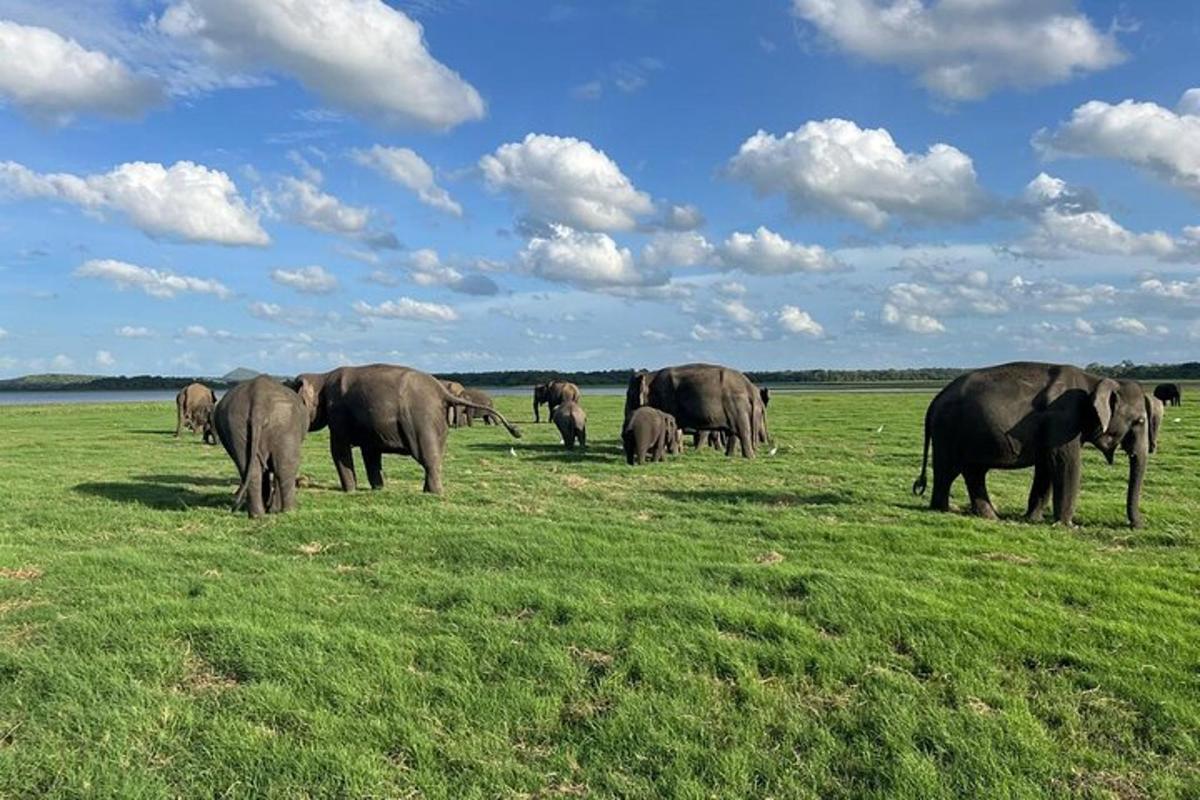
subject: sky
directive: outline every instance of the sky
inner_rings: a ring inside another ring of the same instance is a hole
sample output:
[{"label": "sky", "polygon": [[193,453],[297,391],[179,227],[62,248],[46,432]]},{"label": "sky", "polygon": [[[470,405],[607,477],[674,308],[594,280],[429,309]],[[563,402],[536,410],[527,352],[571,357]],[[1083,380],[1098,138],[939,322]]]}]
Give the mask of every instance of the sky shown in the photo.
[{"label": "sky", "polygon": [[1200,3],[1090,0],[652,0],[487,2],[471,0],[0,0],[0,376],[42,373],[221,375],[237,366],[286,374],[387,361],[433,371],[638,368],[701,360],[754,369],[970,366],[1020,359],[1083,363],[1195,361],[1200,341]]}]

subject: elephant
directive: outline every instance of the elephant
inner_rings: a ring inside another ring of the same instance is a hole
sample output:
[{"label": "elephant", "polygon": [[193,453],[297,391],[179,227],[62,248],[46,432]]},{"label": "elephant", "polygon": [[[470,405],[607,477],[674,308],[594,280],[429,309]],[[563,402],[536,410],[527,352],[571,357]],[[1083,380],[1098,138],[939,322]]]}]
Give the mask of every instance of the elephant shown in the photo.
[{"label": "elephant", "polygon": [[1166,383],[1156,386],[1153,393],[1155,397],[1162,401],[1165,406],[1177,406],[1181,405],[1181,390],[1178,384],[1174,383]]},{"label": "elephant", "polygon": [[489,394],[481,390],[468,387],[463,390],[462,396],[474,403],[481,408],[465,408],[465,423],[469,428],[475,418],[481,419],[485,425],[491,425],[498,424],[494,408],[494,402]]},{"label": "elephant", "polygon": [[551,417],[558,406],[569,401],[579,402],[581,395],[578,386],[571,382],[560,380],[553,380],[547,383],[539,384],[534,387],[533,400],[534,423],[540,422],[539,408],[543,403],[547,404]]},{"label": "elephant", "polygon": [[672,415],[680,428],[698,430],[719,430],[729,434],[725,454],[732,455],[739,444],[743,457],[752,458],[756,455],[756,437],[766,416],[759,417],[763,399],[758,389],[741,372],[724,366],[705,364],[688,364],[680,366],[668,367],[651,372],[642,370],[634,373],[628,385],[625,407],[626,421],[637,408],[648,405]]},{"label": "elephant", "polygon": [[[447,408],[447,421],[450,426],[455,428],[469,425],[469,421],[466,417],[466,410],[461,406],[455,405]],[[450,394],[456,397],[464,397],[465,387],[460,382],[445,380],[440,380],[441,383]]]},{"label": "elephant", "polygon": [[202,441],[206,444],[215,444],[216,440],[211,421],[217,399],[212,389],[198,382],[193,382],[180,390],[176,397],[177,415],[177,425],[174,437],[179,437],[184,426],[193,432],[202,431]]},{"label": "elephant", "polygon": [[698,450],[704,447],[709,447],[718,450],[726,450],[729,438],[725,431],[721,430],[695,430],[691,432],[693,439],[693,447]]},{"label": "elephant", "polygon": [[758,390],[761,403],[758,407],[754,422],[755,436],[756,443],[761,444],[767,444],[770,439],[769,431],[767,426],[766,411],[770,401],[770,392],[768,388],[759,386]]},{"label": "elephant", "polygon": [[1157,452],[1160,432],[1165,413],[1164,403],[1158,398],[1153,396],[1147,395],[1147,400],[1149,412],[1149,427],[1150,433],[1149,448],[1149,452],[1153,453]]},{"label": "elephant", "polygon": [[626,460],[629,465],[642,464],[646,461],[664,461],[664,454],[677,454],[680,448],[681,434],[675,417],[658,409],[648,406],[642,406],[632,412],[625,424],[622,433],[622,439]]},{"label": "elephant", "polygon": [[914,494],[923,495],[927,484],[927,466],[932,442],[934,481],[931,508],[948,512],[950,487],[960,473],[965,479],[973,512],[988,519],[997,517],[986,488],[986,473],[991,469],[1035,468],[1026,515],[1027,520],[1040,521],[1052,492],[1055,520],[1067,526],[1072,526],[1081,480],[1081,445],[1089,442],[1100,450],[1111,465],[1118,445],[1128,454],[1130,465],[1125,511],[1131,527],[1141,527],[1140,498],[1150,446],[1150,406],[1139,383],[1099,377],[1072,366],[1027,362],[1016,362],[972,371],[953,380],[930,403],[925,418],[924,452],[921,473],[912,488]]},{"label": "elephant", "polygon": [[520,438],[521,432],[497,412],[453,395],[432,375],[407,367],[382,364],[342,367],[323,374],[311,373],[301,374],[291,382],[309,412],[309,431],[330,428],[330,449],[343,492],[351,492],[357,488],[352,448],[359,446],[372,490],[383,488],[382,455],[386,453],[409,455],[424,468],[424,492],[442,494],[441,468],[448,429],[447,409],[455,405],[482,410],[490,410],[513,437]]},{"label": "elephant", "polygon": [[241,482],[231,510],[236,511],[245,503],[250,517],[256,518],[268,513],[292,511],[296,506],[296,485],[300,466],[302,443],[308,428],[309,414],[299,396],[292,390],[266,376],[260,376],[236,386],[223,396],[213,412],[213,423],[220,441],[237,467]]},{"label": "elephant", "polygon": [[583,408],[576,401],[568,401],[556,407],[550,418],[558,429],[562,438],[564,446],[569,450],[573,449],[577,438],[580,447],[586,447],[586,427],[587,415]]}]

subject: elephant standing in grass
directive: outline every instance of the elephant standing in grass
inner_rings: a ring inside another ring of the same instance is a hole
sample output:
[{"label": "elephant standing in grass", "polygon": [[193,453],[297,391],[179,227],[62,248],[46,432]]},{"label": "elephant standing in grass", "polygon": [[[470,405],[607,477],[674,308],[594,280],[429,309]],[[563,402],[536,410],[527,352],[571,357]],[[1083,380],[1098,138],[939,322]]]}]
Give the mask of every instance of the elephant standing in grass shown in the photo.
[{"label": "elephant standing in grass", "polygon": [[551,417],[558,406],[566,402],[578,402],[581,395],[579,388],[573,383],[561,380],[554,380],[547,383],[534,386],[533,409],[535,423],[540,422],[540,406],[544,403],[548,405]]},{"label": "elephant standing in grass", "polygon": [[672,415],[680,428],[702,431],[724,431],[728,436],[726,454],[731,455],[739,444],[743,457],[752,458],[756,455],[757,435],[766,417],[760,417],[762,398],[758,389],[740,372],[723,366],[704,364],[688,364],[650,372],[638,371],[631,377],[626,396],[625,415],[627,421],[636,408],[648,405]]},{"label": "elephant standing in grass", "polygon": [[[458,405],[454,405],[447,408],[447,421],[450,427],[457,428],[465,425],[469,425],[469,419],[465,407]],[[465,387],[460,382],[445,380],[439,381],[452,396],[461,398],[465,397]]]},{"label": "elephant standing in grass", "polygon": [[235,511],[245,502],[250,517],[255,518],[267,513],[292,511],[296,505],[296,483],[299,472],[302,443],[308,427],[308,413],[296,392],[267,377],[259,376],[250,381],[239,384],[224,395],[212,414],[216,433],[238,470],[241,482],[232,507]]},{"label": "elephant standing in grass", "polygon": [[925,419],[924,455],[921,474],[913,486],[914,494],[922,494],[926,488],[929,451],[932,442],[934,481],[931,508],[948,511],[950,487],[958,475],[964,476],[973,512],[988,519],[997,517],[984,481],[989,470],[1035,467],[1026,516],[1030,521],[1039,521],[1052,494],[1055,520],[1071,526],[1081,486],[1081,446],[1089,442],[1100,450],[1111,465],[1118,446],[1128,454],[1130,464],[1125,513],[1132,528],[1142,526],[1139,503],[1151,440],[1151,406],[1140,384],[1096,376],[1072,366],[1019,362],[977,370],[958,377],[940,392],[929,405]]},{"label": "elephant standing in grass", "polygon": [[656,408],[644,406],[633,411],[627,420],[622,432],[622,439],[625,456],[629,465],[642,464],[646,461],[663,461],[666,453],[676,454],[680,451],[681,432],[674,417]]},{"label": "elephant standing in grass", "polygon": [[1162,422],[1165,415],[1165,410],[1163,402],[1158,397],[1147,396],[1147,400],[1149,405],[1149,427],[1150,431],[1149,452],[1154,453],[1157,451]]},{"label": "elephant standing in grass", "polygon": [[485,425],[493,425],[498,424],[497,416],[495,412],[493,399],[488,393],[481,390],[467,387],[463,391],[462,396],[476,405],[479,408],[465,408],[465,423],[469,428],[475,418],[481,419]]},{"label": "elephant standing in grass", "polygon": [[212,414],[217,402],[215,393],[208,387],[195,381],[179,391],[176,397],[177,415],[177,425],[174,437],[179,437],[184,426],[190,431],[202,433],[202,441],[206,444],[216,444],[216,438],[212,425]]},{"label": "elephant standing in grass", "polygon": [[1181,405],[1181,390],[1178,384],[1174,383],[1166,383],[1156,386],[1153,393],[1155,397],[1162,401],[1165,406],[1177,406]]},{"label": "elephant standing in grass", "polygon": [[576,439],[581,447],[586,447],[586,427],[587,415],[583,408],[574,401],[569,401],[557,407],[551,415],[551,419],[558,429],[562,438],[564,446],[569,450],[574,449]]},{"label": "elephant standing in grass", "polygon": [[338,368],[323,374],[301,374],[292,383],[308,411],[310,432],[329,427],[331,453],[343,491],[354,491],[357,487],[352,448],[359,446],[372,490],[383,488],[382,455],[386,453],[409,455],[423,467],[425,474],[424,491],[436,494],[442,493],[441,469],[448,429],[448,409],[456,405],[478,410],[490,410],[513,437],[520,438],[520,431],[497,412],[453,395],[434,377],[418,370],[399,366],[378,364],[366,366]]}]

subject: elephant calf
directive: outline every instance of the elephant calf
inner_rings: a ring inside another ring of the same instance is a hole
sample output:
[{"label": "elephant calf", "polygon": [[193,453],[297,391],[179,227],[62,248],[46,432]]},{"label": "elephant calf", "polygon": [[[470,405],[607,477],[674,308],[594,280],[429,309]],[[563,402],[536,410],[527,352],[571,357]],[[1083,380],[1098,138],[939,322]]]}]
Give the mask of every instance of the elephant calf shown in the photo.
[{"label": "elephant calf", "polygon": [[681,435],[675,417],[658,409],[647,406],[642,406],[631,413],[623,429],[622,437],[627,463],[631,465],[641,464],[647,461],[663,461],[666,453],[675,454],[679,452]]},{"label": "elephant calf", "polygon": [[194,382],[180,390],[176,397],[177,411],[177,425],[175,433],[177,439],[185,426],[189,431],[202,433],[202,441],[206,444],[215,444],[216,440],[212,425],[212,416],[216,403],[215,393],[208,387],[198,382]]},{"label": "elephant calf", "polygon": [[214,427],[225,449],[237,467],[241,481],[232,510],[237,510],[245,502],[250,517],[255,518],[267,513],[293,510],[296,505],[296,480],[299,473],[301,446],[309,424],[309,413],[297,393],[270,378],[259,376],[232,389],[222,397],[213,414]]},{"label": "elephant calf", "polygon": [[586,425],[587,415],[583,408],[575,401],[568,401],[556,407],[551,416],[552,420],[559,430],[563,443],[568,450],[573,449],[577,438],[580,447],[586,447]]}]

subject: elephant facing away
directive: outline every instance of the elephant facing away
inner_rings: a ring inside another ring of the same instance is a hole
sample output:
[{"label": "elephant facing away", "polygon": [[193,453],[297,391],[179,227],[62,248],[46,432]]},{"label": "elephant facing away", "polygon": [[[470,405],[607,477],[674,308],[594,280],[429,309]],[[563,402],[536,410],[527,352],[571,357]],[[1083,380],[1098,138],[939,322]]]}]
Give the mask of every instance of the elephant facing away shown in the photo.
[{"label": "elephant facing away", "polygon": [[555,409],[563,403],[572,401],[577,403],[581,396],[578,386],[571,382],[560,380],[554,380],[547,383],[535,385],[533,395],[533,410],[535,423],[540,422],[540,406],[544,403],[548,405],[549,412],[552,418]]},{"label": "elephant facing away", "polygon": [[499,424],[495,411],[493,398],[486,392],[478,389],[468,387],[463,390],[462,395],[478,407],[465,409],[465,423],[469,428],[472,424],[473,420],[477,418],[482,420],[485,425],[492,425]]},{"label": "elephant facing away", "polygon": [[1155,397],[1162,401],[1165,406],[1177,406],[1181,405],[1181,390],[1178,384],[1174,383],[1166,383],[1156,386],[1153,393]]},{"label": "elephant facing away", "polygon": [[[447,421],[450,427],[457,428],[465,425],[470,426],[469,417],[465,408],[459,405],[452,405],[447,410]],[[440,380],[440,382],[447,391],[455,397],[465,398],[465,387],[460,382],[445,380]]]},{"label": "elephant facing away", "polygon": [[586,429],[587,415],[583,408],[575,401],[568,401],[557,407],[551,415],[551,419],[558,429],[562,438],[564,446],[569,450],[573,449],[577,439],[580,447],[586,447]]},{"label": "elephant facing away", "polygon": [[208,387],[195,381],[179,391],[176,397],[177,415],[177,425],[174,437],[179,437],[184,426],[190,431],[202,433],[202,441],[206,444],[216,444],[216,438],[212,425],[212,414],[217,402],[215,393]]},{"label": "elephant facing away", "polygon": [[236,511],[245,502],[250,517],[257,518],[264,514],[294,510],[296,503],[296,481],[299,474],[302,443],[308,428],[308,413],[298,395],[292,390],[265,376],[259,376],[250,381],[239,384],[224,395],[213,413],[214,426],[222,444],[237,467],[241,481],[232,510]]},{"label": "elephant facing away", "polygon": [[1099,449],[1111,465],[1118,446],[1128,454],[1130,466],[1125,509],[1130,526],[1141,527],[1140,497],[1150,446],[1150,406],[1140,384],[1095,376],[1073,366],[1020,362],[981,369],[957,377],[932,400],[926,414],[922,471],[912,490],[921,495],[926,488],[929,453],[932,443],[934,480],[931,508],[948,511],[950,487],[958,475],[964,476],[973,512],[988,519],[997,517],[984,481],[989,470],[1035,467],[1026,515],[1031,522],[1040,520],[1052,495],[1055,520],[1071,526],[1078,500],[1081,476],[1081,446],[1088,442]]},{"label": "elephant facing away", "polygon": [[633,411],[626,422],[622,432],[622,440],[627,463],[631,465],[664,460],[665,454],[676,454],[680,451],[681,432],[674,417],[658,409],[647,406],[643,406]]},{"label": "elephant facing away", "polygon": [[[401,366],[377,364],[368,366],[342,367],[323,374],[312,373],[299,375],[292,383],[308,411],[310,432],[329,427],[331,454],[343,492],[354,491],[357,487],[352,448],[359,447],[371,487],[377,490],[383,488],[382,455],[386,453],[409,455],[423,467],[425,474],[424,491],[436,494],[442,493],[441,469],[448,429],[447,411],[453,404],[480,410],[485,408],[448,392],[441,382],[427,373]],[[513,437],[520,438],[520,431],[494,409],[489,409]]]},{"label": "elephant facing away", "polygon": [[626,396],[625,413],[627,421],[636,408],[649,405],[676,418],[679,428],[701,431],[714,430],[723,431],[729,436],[725,454],[732,455],[739,444],[743,457],[755,458],[757,432],[763,428],[765,416],[760,417],[762,398],[758,389],[740,372],[727,367],[705,364],[690,364],[664,368],[653,372],[639,371],[631,377]]}]

